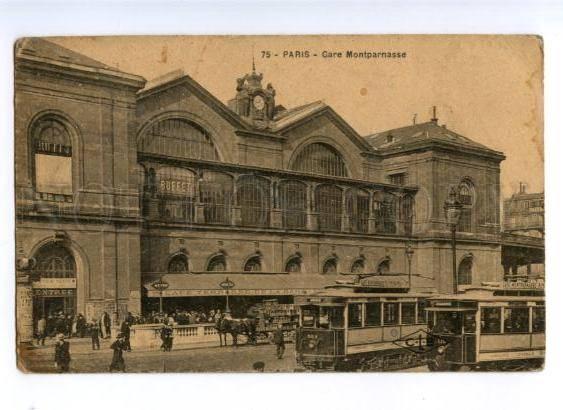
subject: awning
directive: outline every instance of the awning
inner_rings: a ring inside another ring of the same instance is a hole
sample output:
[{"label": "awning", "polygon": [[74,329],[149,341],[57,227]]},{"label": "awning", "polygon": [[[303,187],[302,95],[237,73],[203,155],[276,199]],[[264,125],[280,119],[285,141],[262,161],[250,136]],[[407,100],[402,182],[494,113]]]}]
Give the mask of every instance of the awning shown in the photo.
[{"label": "awning", "polygon": [[209,296],[225,296],[228,292],[219,285],[228,277],[235,286],[228,290],[229,296],[260,296],[273,295],[277,296],[286,295],[306,295],[316,292],[342,278],[338,275],[324,275],[299,273],[293,274],[228,273],[181,273],[158,275],[151,274],[143,276],[143,286],[147,291],[149,297],[160,297],[161,293],[151,285],[160,279],[168,284],[168,288],[162,291],[162,297],[186,297]]}]

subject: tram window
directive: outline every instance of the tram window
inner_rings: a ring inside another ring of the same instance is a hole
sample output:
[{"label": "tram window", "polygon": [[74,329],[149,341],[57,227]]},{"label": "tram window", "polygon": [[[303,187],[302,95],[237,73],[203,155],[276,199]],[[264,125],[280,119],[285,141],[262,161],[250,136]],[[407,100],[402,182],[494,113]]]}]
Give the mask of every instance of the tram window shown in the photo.
[{"label": "tram window", "polygon": [[330,321],[330,323],[332,328],[343,328],[344,326],[344,307],[333,307],[329,309]]},{"label": "tram window", "polygon": [[488,334],[501,332],[501,308],[482,308],[481,315],[481,333]]},{"label": "tram window", "polygon": [[362,305],[360,304],[350,304],[348,307],[348,327],[352,328],[355,327],[361,327],[362,325]]},{"label": "tram window", "polygon": [[399,322],[399,304],[397,303],[384,303],[384,325],[397,325]]},{"label": "tram window", "polygon": [[316,319],[318,315],[318,307],[312,306],[306,306],[301,309],[302,313],[302,326],[305,327],[315,327],[316,323]]},{"label": "tram window", "polygon": [[436,333],[455,334],[461,334],[461,314],[458,312],[436,312],[436,322],[434,325],[433,331]]},{"label": "tram window", "polygon": [[365,317],[366,326],[381,326],[381,303],[368,303],[364,306],[366,310]]},{"label": "tram window", "polygon": [[526,307],[522,307],[520,308],[504,308],[504,333],[529,333],[529,309]]},{"label": "tram window", "polygon": [[545,308],[543,307],[534,307],[532,310],[532,331],[538,333],[545,332]]},{"label": "tram window", "polygon": [[416,323],[415,322],[415,303],[402,303],[401,306],[401,323],[407,325]]},{"label": "tram window", "polygon": [[464,333],[475,333],[476,331],[476,314],[473,312],[466,312],[464,315],[463,328],[464,326]]},{"label": "tram window", "polygon": [[417,323],[425,323],[427,322],[426,317],[426,312],[425,310],[426,306],[426,302],[424,301],[418,301],[417,304],[418,311],[417,312]]}]

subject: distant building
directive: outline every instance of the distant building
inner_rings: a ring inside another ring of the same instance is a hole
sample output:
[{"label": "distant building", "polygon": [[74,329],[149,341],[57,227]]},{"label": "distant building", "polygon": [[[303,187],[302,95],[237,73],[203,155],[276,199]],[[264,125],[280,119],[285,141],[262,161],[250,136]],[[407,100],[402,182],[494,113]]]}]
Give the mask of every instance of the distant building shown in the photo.
[{"label": "distant building", "polygon": [[503,208],[504,212],[503,230],[513,234],[540,237],[544,237],[544,193],[527,193],[525,184],[521,182],[519,192],[514,194],[508,199],[504,200],[504,204]]}]

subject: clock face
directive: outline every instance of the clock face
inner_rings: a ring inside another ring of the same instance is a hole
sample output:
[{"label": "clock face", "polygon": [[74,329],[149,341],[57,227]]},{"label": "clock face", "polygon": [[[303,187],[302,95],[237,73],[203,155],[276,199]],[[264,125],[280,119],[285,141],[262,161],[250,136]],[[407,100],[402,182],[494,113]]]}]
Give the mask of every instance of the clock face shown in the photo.
[{"label": "clock face", "polygon": [[253,103],[254,107],[258,110],[262,110],[264,108],[265,104],[264,98],[262,96],[258,95],[256,95],[253,99]]}]

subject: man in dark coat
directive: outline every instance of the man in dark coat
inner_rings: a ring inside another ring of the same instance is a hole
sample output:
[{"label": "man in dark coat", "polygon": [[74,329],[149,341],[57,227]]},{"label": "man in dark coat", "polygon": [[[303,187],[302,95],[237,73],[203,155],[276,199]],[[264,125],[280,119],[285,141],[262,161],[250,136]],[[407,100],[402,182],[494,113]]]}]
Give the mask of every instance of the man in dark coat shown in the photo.
[{"label": "man in dark coat", "polygon": [[161,332],[161,339],[162,341],[161,350],[166,351],[171,351],[173,342],[173,330],[172,326],[166,324],[162,327]]},{"label": "man in dark coat", "polygon": [[100,327],[96,319],[93,319],[93,320],[90,326],[90,332],[92,343],[92,350],[100,350],[100,342],[99,337],[100,331]]},{"label": "man in dark coat", "polygon": [[101,318],[100,326],[102,331],[103,331],[103,338],[107,338],[111,337],[111,319],[108,313],[104,312]]},{"label": "man in dark coat", "polygon": [[277,328],[273,333],[273,342],[276,346],[276,354],[278,359],[282,359],[285,351],[285,342],[284,338],[283,327],[281,323],[279,323]]},{"label": "man in dark coat", "polygon": [[57,336],[57,340],[55,344],[55,354],[54,359],[56,367],[60,373],[67,372],[69,371],[69,365],[71,360],[69,346],[69,342],[64,339],[64,334],[60,333]]},{"label": "man in dark coat", "polygon": [[127,319],[122,322],[121,328],[121,332],[124,339],[124,348],[129,352],[131,351],[130,338],[130,323]]},{"label": "man in dark coat", "polygon": [[125,340],[123,334],[119,333],[116,340],[112,343],[111,348],[113,350],[113,354],[112,361],[109,368],[109,372],[118,371],[125,372],[125,364],[123,356],[123,352],[125,349]]},{"label": "man in dark coat", "polygon": [[83,338],[85,333],[86,327],[86,320],[82,314],[79,314],[77,318],[76,331],[77,331],[78,337]]}]

